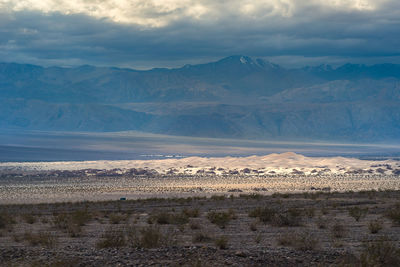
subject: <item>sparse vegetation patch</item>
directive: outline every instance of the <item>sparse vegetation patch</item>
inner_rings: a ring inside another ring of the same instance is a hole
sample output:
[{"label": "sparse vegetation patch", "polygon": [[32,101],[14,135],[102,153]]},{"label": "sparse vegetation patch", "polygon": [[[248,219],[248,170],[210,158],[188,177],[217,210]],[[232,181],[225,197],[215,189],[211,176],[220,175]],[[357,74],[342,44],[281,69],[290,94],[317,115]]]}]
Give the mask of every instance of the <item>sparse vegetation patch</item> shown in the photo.
[{"label": "sparse vegetation patch", "polygon": [[[291,195],[287,198],[276,199],[266,194],[260,199],[233,196],[222,200],[215,200],[208,198],[191,198],[191,203],[187,202],[187,198],[178,198],[173,201],[164,199],[65,203],[55,203],[35,205],[0,205],[0,215],[3,225],[0,231],[0,265],[11,266],[79,266],[87,263],[99,266],[145,266],[160,262],[164,265],[180,264],[184,267],[187,262],[191,266],[200,262],[205,266],[212,264],[219,266],[228,265],[249,266],[260,263],[269,266],[337,266],[399,266],[399,229],[396,220],[398,212],[397,205],[400,191],[375,191],[373,200],[369,200],[369,194],[365,192],[354,192],[321,194],[317,200],[303,197],[303,193]],[[364,222],[360,216],[359,222],[349,214],[349,207],[369,208],[370,214]],[[75,264],[65,259],[79,259]],[[388,218],[393,218],[393,227],[387,226],[391,224]],[[327,211],[324,215],[320,212],[322,208]],[[382,239],[383,234],[389,237]]]},{"label": "sparse vegetation patch", "polygon": [[272,225],[281,227],[286,226],[290,227],[293,226],[300,226],[302,221],[303,211],[299,209],[292,208],[285,210],[280,210],[272,208],[265,207],[263,208],[259,207],[259,208],[254,209],[249,212],[249,217],[253,217],[257,218],[264,223],[268,223]]},{"label": "sparse vegetation patch", "polygon": [[235,214],[232,210],[228,210],[230,211],[224,212],[210,211],[207,215],[207,217],[211,223],[218,225],[221,228],[225,228],[229,222],[233,219],[235,219]]},{"label": "sparse vegetation patch", "polygon": [[319,243],[317,239],[311,232],[307,231],[300,231],[302,232],[297,232],[285,233],[280,235],[277,240],[279,245],[293,247],[299,250],[306,251],[311,250],[315,250],[317,246]]},{"label": "sparse vegetation patch", "polygon": [[387,217],[390,218],[395,225],[400,225],[400,203],[399,203],[394,206],[395,207],[390,208],[390,209],[387,214]]},{"label": "sparse vegetation patch", "polygon": [[369,267],[378,266],[400,266],[400,250],[394,243],[390,241],[386,238],[383,238],[377,241],[364,244],[364,248],[360,256],[360,266],[365,266]]},{"label": "sparse vegetation patch", "polygon": [[55,246],[57,242],[57,239],[55,235],[49,232],[41,232],[37,233],[25,232],[23,239],[27,241],[30,245],[35,246],[42,246],[44,247],[51,248]]},{"label": "sparse vegetation patch", "polygon": [[126,245],[126,238],[123,231],[117,228],[110,227],[105,231],[101,237],[101,239],[96,243],[96,247],[99,248],[107,248],[118,247],[122,247]]}]

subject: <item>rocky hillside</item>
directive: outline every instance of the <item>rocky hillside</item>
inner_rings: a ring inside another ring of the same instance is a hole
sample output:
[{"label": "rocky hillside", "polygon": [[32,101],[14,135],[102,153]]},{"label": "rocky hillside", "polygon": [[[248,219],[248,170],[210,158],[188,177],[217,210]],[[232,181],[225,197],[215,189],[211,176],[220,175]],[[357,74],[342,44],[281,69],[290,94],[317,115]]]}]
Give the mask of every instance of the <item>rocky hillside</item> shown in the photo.
[{"label": "rocky hillside", "polygon": [[249,138],[285,140],[300,139],[379,141],[396,141],[400,136],[400,66],[391,64],[369,66],[349,64],[336,68],[326,65],[296,69],[286,69],[266,61],[243,56],[232,56],[216,62],[198,65],[188,65],[175,69],[154,69],[145,71],[87,66],[73,68],[47,67],[9,63],[0,63],[0,129],[56,130],[77,131],[110,131],[137,130],[147,132],[193,136]]}]

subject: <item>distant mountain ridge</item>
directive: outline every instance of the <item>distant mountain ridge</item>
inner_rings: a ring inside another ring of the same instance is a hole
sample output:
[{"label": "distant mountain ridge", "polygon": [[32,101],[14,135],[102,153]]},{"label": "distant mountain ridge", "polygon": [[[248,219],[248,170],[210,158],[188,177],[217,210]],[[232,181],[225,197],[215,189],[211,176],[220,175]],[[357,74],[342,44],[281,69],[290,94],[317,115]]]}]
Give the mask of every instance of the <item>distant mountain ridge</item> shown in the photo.
[{"label": "distant mountain ridge", "polygon": [[0,63],[0,129],[55,130],[78,131],[111,131],[132,130],[179,135],[268,139],[314,139],[325,140],[396,141],[400,136],[400,65],[391,64],[367,65],[348,64],[335,68],[328,65],[290,69],[263,60],[239,55],[204,64],[188,65],[173,69],[152,69],[146,71],[108,67],[81,66],[72,68],[50,67],[46,68],[28,64]]}]

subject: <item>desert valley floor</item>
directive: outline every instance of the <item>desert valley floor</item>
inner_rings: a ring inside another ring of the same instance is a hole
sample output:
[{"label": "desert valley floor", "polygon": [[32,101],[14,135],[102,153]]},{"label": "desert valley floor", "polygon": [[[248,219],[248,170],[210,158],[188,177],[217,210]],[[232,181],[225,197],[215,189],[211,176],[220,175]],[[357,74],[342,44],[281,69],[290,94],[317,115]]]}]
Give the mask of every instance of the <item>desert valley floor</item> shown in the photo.
[{"label": "desert valley floor", "polygon": [[249,157],[203,158],[196,157],[177,159],[134,161],[33,162],[18,162],[0,163],[0,266],[263,266],[400,266],[400,162],[395,160],[372,161],[339,157],[323,158],[307,157],[293,153]]},{"label": "desert valley floor", "polygon": [[347,191],[400,189],[400,161],[390,160],[374,161],[340,157],[307,157],[291,152],[279,154],[272,154],[265,156],[209,158],[192,157],[179,159],[147,160],[133,160],[111,161],[18,162],[0,163],[0,203],[6,204],[97,200],[117,200],[121,198],[133,199],[155,197],[167,197],[208,196],[215,194],[224,194],[257,193],[262,194],[285,193],[295,193],[319,191],[335,191],[342,192]]},{"label": "desert valley floor", "polygon": [[157,199],[91,202],[76,202],[12,205],[0,205],[0,266],[7,266],[399,266],[400,262],[400,191],[387,190],[340,193],[319,192],[296,194],[276,194],[268,196],[253,193],[227,197],[222,196]]}]

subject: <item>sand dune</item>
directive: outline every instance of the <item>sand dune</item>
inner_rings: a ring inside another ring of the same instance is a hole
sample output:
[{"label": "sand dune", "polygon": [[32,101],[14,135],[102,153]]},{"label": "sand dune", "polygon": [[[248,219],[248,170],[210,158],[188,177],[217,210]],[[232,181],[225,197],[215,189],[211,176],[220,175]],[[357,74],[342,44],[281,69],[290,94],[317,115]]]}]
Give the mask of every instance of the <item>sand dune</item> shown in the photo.
[{"label": "sand dune", "polygon": [[384,190],[400,190],[400,162],[392,160],[376,161],[370,161],[353,158],[334,157],[324,158],[308,157],[290,152],[279,154],[272,154],[264,156],[208,158],[202,157],[191,157],[179,159],[107,161],[57,162],[32,162],[0,163],[0,203],[33,203],[65,201],[118,199],[120,197],[134,198],[179,196],[208,196],[214,194],[229,194],[252,193],[271,194],[275,192],[305,192],[319,190],[337,191]]},{"label": "sand dune", "polygon": [[107,170],[116,169],[127,170],[132,168],[143,169],[150,169],[155,170],[159,173],[192,174],[206,173],[219,175],[224,174],[231,174],[237,172],[241,173],[276,174],[291,174],[320,175],[324,173],[336,174],[357,173],[375,173],[385,175],[399,174],[400,170],[400,162],[393,160],[374,161],[370,160],[362,160],[354,158],[334,157],[308,157],[291,152],[277,154],[271,154],[263,156],[235,157],[216,157],[212,158],[202,157],[190,157],[178,159],[146,160],[97,161],[75,161],[53,162],[12,162],[0,163],[0,171],[14,171],[18,170],[25,171],[68,170],[97,169],[102,169]]}]

